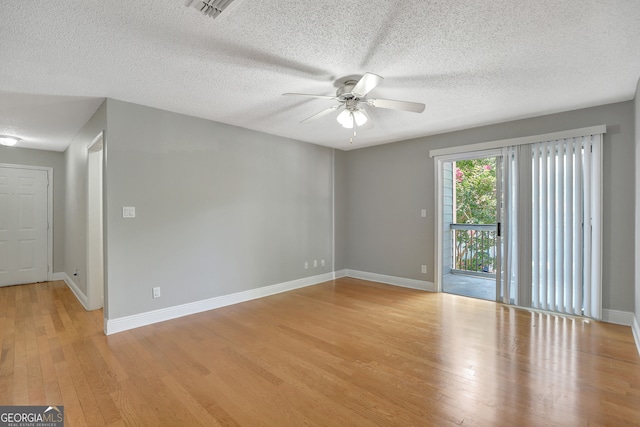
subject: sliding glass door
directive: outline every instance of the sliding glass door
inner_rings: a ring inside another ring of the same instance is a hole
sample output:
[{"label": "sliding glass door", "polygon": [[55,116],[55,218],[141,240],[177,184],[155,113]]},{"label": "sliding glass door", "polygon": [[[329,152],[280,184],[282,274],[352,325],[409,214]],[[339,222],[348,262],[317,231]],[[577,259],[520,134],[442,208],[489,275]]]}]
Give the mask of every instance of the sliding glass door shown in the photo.
[{"label": "sliding glass door", "polygon": [[484,153],[474,153],[464,157],[449,160],[443,163],[442,173],[443,191],[443,219],[442,290],[448,293],[496,301],[500,268],[499,229],[500,206],[498,202],[500,191],[500,156]]},{"label": "sliding glass door", "polygon": [[601,134],[536,143],[504,148],[503,210],[504,222],[504,257],[501,299],[506,303],[569,314],[601,318]]},{"label": "sliding glass door", "polygon": [[[537,142],[525,141],[491,150],[462,152],[437,156],[438,208],[436,277],[440,291],[459,293],[455,286],[463,276],[470,282],[488,275],[495,279],[495,297],[479,296],[519,306],[601,319],[602,161],[602,133]],[[491,175],[495,185],[488,187],[484,180]],[[493,218],[485,214],[493,209],[497,213]]]}]

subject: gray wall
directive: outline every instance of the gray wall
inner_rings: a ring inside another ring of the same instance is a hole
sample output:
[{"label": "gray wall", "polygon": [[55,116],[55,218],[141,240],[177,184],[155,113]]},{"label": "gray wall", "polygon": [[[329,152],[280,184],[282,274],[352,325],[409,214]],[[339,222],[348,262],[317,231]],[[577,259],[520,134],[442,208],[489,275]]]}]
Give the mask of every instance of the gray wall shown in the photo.
[{"label": "gray wall", "polygon": [[[635,216],[634,191],[634,110],[632,101],[613,104],[498,124],[346,152],[344,167],[348,175],[346,180],[347,198],[345,224],[337,224],[335,228],[346,229],[345,250],[345,268],[412,279],[433,281],[434,264],[435,190],[434,161],[428,155],[430,149],[540,134],[601,124],[606,124],[608,130],[604,140],[604,175],[603,308],[630,312],[634,310],[634,220]],[[427,275],[419,273],[421,264],[428,264]],[[427,218],[420,218],[420,208],[427,208]]]},{"label": "gray wall", "polygon": [[[108,296],[107,317],[111,319],[201,300],[333,271],[333,150],[214,122],[114,100],[107,99],[108,126],[106,142],[107,260]],[[304,261],[326,259],[326,267],[304,269]],[[136,219],[122,219],[123,206],[136,207]],[[162,298],[152,299],[152,289],[161,286]]]},{"label": "gray wall", "polygon": [[335,270],[342,270],[347,268],[346,260],[347,218],[348,214],[347,209],[347,190],[346,186],[348,178],[348,171],[345,166],[347,153],[343,151],[334,150],[334,203],[335,209],[334,213],[335,217],[335,251],[334,255],[335,261]]},{"label": "gray wall", "polygon": [[65,259],[65,163],[64,154],[59,152],[40,150],[28,149],[16,147],[7,147],[0,145],[0,163],[48,167],[53,168],[53,264],[53,272],[60,272],[64,271]]},{"label": "gray wall", "polygon": [[[86,221],[87,199],[87,149],[89,145],[107,126],[106,103],[102,105],[74,138],[70,145],[65,152],[66,174],[65,240],[65,265],[64,270],[83,293],[87,296],[86,279]],[[78,269],[78,276],[73,275],[74,269]]]}]

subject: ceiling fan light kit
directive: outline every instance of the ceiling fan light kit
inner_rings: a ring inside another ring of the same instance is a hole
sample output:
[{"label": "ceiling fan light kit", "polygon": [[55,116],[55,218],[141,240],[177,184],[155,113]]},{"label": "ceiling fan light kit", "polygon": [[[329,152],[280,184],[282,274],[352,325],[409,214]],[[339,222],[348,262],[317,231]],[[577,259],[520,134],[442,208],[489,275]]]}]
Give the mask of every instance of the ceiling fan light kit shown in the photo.
[{"label": "ceiling fan light kit", "polygon": [[6,146],[14,146],[22,139],[13,136],[1,135],[0,136],[0,144]]},{"label": "ceiling fan light kit", "polygon": [[341,111],[335,119],[345,128],[354,129],[354,138],[356,134],[357,127],[363,126],[368,120],[365,107],[381,108],[419,113],[423,112],[425,108],[425,104],[406,101],[401,101],[386,99],[368,99],[366,95],[382,82],[383,77],[372,73],[367,72],[358,80],[347,80],[336,90],[336,96],[332,96],[300,93],[284,93],[285,96],[303,96],[307,97],[329,99],[338,101],[339,103],[301,121],[303,123],[318,119],[335,111]]},{"label": "ceiling fan light kit", "polygon": [[366,123],[368,119],[365,113],[358,109],[352,111],[345,109],[337,117],[337,121],[345,128],[350,129],[354,127],[354,121],[356,126],[362,126]]}]

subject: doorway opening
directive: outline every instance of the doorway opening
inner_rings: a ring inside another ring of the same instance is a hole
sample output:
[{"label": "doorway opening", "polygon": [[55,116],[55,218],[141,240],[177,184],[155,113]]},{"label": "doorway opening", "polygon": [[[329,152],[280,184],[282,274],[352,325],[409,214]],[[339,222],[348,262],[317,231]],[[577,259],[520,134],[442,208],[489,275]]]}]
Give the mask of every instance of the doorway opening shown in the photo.
[{"label": "doorway opening", "polygon": [[87,164],[87,297],[88,311],[104,307],[104,255],[103,196],[103,133],[100,133],[88,147]]},{"label": "doorway opening", "polygon": [[442,273],[442,292],[495,301],[497,297],[499,287],[497,285],[500,257],[499,225],[500,221],[499,201],[500,156],[486,155],[481,157],[461,158],[444,161],[442,165],[442,206],[443,210]]}]

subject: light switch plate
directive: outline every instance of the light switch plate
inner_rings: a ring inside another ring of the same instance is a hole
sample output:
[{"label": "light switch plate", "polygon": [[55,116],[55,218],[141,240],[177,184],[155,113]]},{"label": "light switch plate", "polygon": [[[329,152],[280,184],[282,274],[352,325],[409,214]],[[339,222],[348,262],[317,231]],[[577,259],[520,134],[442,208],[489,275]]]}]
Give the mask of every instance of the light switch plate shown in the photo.
[{"label": "light switch plate", "polygon": [[135,207],[123,207],[122,210],[122,214],[123,218],[135,218]]}]

